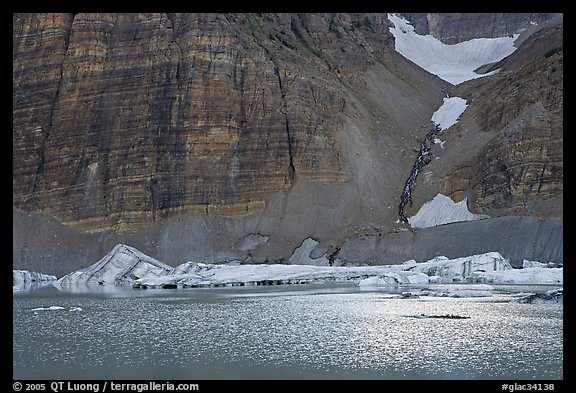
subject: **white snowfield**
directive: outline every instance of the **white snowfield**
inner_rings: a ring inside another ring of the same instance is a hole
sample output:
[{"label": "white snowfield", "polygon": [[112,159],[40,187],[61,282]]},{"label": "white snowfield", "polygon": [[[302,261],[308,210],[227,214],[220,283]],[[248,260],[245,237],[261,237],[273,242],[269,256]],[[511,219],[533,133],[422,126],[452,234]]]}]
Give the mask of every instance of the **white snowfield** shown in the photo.
[{"label": "white snowfield", "polygon": [[417,214],[408,218],[409,224],[414,228],[426,228],[455,222],[479,220],[491,217],[487,215],[471,213],[468,209],[466,197],[461,201],[456,203],[449,197],[442,194],[437,194],[432,200],[425,203],[419,210]]},{"label": "white snowfield", "polygon": [[388,14],[388,19],[395,25],[389,29],[395,38],[395,47],[396,51],[425,70],[454,85],[459,84],[465,81],[493,74],[497,71],[484,74],[478,74],[474,72],[479,67],[499,61],[510,55],[517,49],[514,44],[519,35],[517,34],[511,37],[489,38],[478,38],[451,45],[445,44],[431,35],[422,36],[416,33],[413,26],[405,19],[395,14]]},{"label": "white snowfield", "polygon": [[434,124],[440,127],[442,131],[447,129],[458,122],[459,117],[466,109],[468,105],[466,100],[460,97],[446,97],[443,99],[443,103],[439,109],[433,113],[431,120]]}]

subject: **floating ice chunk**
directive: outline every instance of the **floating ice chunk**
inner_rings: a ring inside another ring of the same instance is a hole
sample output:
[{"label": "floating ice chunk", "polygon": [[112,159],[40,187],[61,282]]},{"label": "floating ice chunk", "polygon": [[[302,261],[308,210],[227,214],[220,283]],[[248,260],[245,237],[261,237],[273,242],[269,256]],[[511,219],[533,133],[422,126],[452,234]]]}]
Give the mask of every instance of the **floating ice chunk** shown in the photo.
[{"label": "floating ice chunk", "polygon": [[47,307],[40,307],[32,309],[30,310],[33,311],[49,311],[60,310],[64,310],[65,308],[61,306],[51,306]]},{"label": "floating ice chunk", "polygon": [[80,307],[71,307],[69,310],[69,312],[80,312],[84,310]]},{"label": "floating ice chunk", "polygon": [[425,203],[414,216],[408,218],[409,224],[415,228],[426,228],[456,222],[477,220],[482,219],[489,218],[489,215],[479,214],[474,214],[469,211],[467,205],[467,197],[460,202],[456,203],[449,197],[442,194],[437,194],[432,200]]},{"label": "floating ice chunk", "polygon": [[424,318],[424,319],[428,318],[449,319],[468,319],[471,317],[452,314],[436,315],[434,315],[423,313],[415,315],[411,315],[408,317],[417,318]]},{"label": "floating ice chunk", "polygon": [[525,294],[511,301],[513,303],[544,304],[563,304],[563,288],[559,288],[557,289],[553,289],[540,294]]},{"label": "floating ice chunk", "polygon": [[443,259],[446,257],[435,258],[431,260],[417,264],[412,270],[424,273],[430,276],[440,276],[444,282],[452,282],[467,281],[471,275],[477,272],[510,271],[512,267],[506,259],[496,251],[487,253],[452,259]]},{"label": "floating ice chunk", "polygon": [[562,264],[560,264],[553,262],[541,262],[537,261],[523,260],[523,264],[522,267],[525,268],[537,268],[535,267],[542,268],[547,268],[562,267]]},{"label": "floating ice chunk", "polygon": [[395,272],[388,272],[376,277],[370,277],[360,281],[358,285],[362,287],[383,287],[408,285],[429,284],[429,277],[425,274],[406,271],[397,271]]}]

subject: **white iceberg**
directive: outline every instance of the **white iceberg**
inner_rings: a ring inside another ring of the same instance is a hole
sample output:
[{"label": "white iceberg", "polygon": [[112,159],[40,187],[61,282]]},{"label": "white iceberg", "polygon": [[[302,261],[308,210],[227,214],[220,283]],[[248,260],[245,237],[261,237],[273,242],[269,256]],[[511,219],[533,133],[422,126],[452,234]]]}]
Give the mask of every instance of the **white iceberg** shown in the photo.
[{"label": "white iceberg", "polygon": [[416,285],[426,285],[430,283],[430,277],[423,273],[408,271],[393,271],[391,272],[387,272],[381,275],[368,278],[360,281],[358,285],[361,287],[386,287],[393,286]]},{"label": "white iceberg", "polygon": [[494,288],[492,286],[484,284],[449,284],[451,285],[435,286],[423,291],[421,295],[426,295],[436,297],[468,298],[471,297],[489,297],[493,295]]},{"label": "white iceberg", "polygon": [[525,294],[511,301],[513,303],[540,304],[563,304],[563,288],[557,288],[538,294]]},{"label": "white iceberg", "polygon": [[532,284],[536,283],[541,284],[563,284],[563,268],[549,268],[536,267],[532,268],[515,269],[504,271],[478,271],[474,272],[468,277],[468,281],[472,282],[496,284]]},{"label": "white iceberg", "polygon": [[449,197],[442,194],[438,194],[430,201],[424,203],[417,213],[417,214],[408,218],[409,224],[414,228],[426,228],[455,222],[470,221],[490,218],[488,215],[471,213],[468,209],[466,197],[461,201],[456,203]]},{"label": "white iceberg", "polygon": [[70,273],[59,279],[57,283],[60,287],[64,287],[94,285],[131,285],[133,281],[145,277],[164,275],[172,272],[174,268],[146,255],[134,248],[119,243],[118,245],[102,259],[89,267]]},{"label": "white iceberg", "polygon": [[188,262],[183,269],[179,266],[174,270],[175,274],[153,277],[146,277],[133,281],[133,288],[172,288],[205,287],[236,286],[297,284],[329,282],[348,282],[357,283],[362,279],[372,276],[377,276],[389,270],[387,266],[336,267],[328,266],[300,265],[268,264],[223,265]]},{"label": "white iceberg", "polygon": [[[373,286],[424,286],[441,283],[479,283],[502,282],[505,274],[512,275],[521,270],[531,271],[544,270],[553,275],[558,275],[562,268],[541,268],[513,269],[507,260],[497,252],[493,252],[452,259],[441,256],[419,263],[411,259],[401,264],[369,266],[327,266],[292,264],[209,264],[189,261],[173,268],[128,246],[119,244],[107,255],[95,264],[71,273],[58,280],[56,286],[61,289],[85,288],[91,285],[131,286],[133,288],[176,288],[296,284],[335,282],[340,283],[353,283],[365,288]],[[522,282],[537,283],[550,283],[549,276],[524,274]],[[305,255],[316,242],[304,242],[302,249],[306,249]],[[487,295],[487,289],[476,286],[473,290],[486,292],[477,296]],[[451,290],[470,290],[466,288],[453,286]],[[488,274],[493,274],[500,279],[492,279]],[[448,296],[461,296],[452,291]],[[473,292],[466,292],[465,296],[474,296]],[[436,290],[435,293],[441,295],[442,291]]]},{"label": "white iceberg", "polygon": [[525,268],[532,268],[536,267],[543,268],[547,268],[562,267],[562,263],[550,262],[543,262],[527,260],[524,259],[523,262],[522,267]]},{"label": "white iceberg", "polygon": [[511,37],[489,38],[478,38],[451,45],[445,44],[431,35],[422,36],[416,33],[413,26],[405,19],[395,14],[388,14],[388,19],[395,25],[389,29],[395,38],[395,50],[402,55],[427,71],[452,84],[456,85],[468,80],[474,79],[493,74],[497,71],[485,74],[478,74],[474,71],[482,66],[500,61],[511,54],[517,49],[513,44],[520,35],[516,34]]},{"label": "white iceberg", "polygon": [[363,287],[376,286],[388,286],[418,284],[464,282],[469,281],[473,274],[480,272],[490,272],[509,271],[513,269],[509,262],[497,252],[490,252],[488,253],[452,259],[449,259],[443,256],[437,257],[425,262],[418,263],[412,260],[398,265],[385,265],[390,270],[377,277],[372,277],[361,281],[359,285]]},{"label": "white iceberg", "polygon": [[40,287],[49,285],[53,282],[57,280],[56,276],[44,274],[36,272],[32,272],[27,270],[13,270],[13,292],[29,290],[36,289]]},{"label": "white iceberg", "polygon": [[56,306],[52,305],[54,306],[44,307],[40,307],[31,309],[31,311],[50,311],[59,310],[63,310],[66,308],[61,306]]},{"label": "white iceberg", "polygon": [[293,254],[289,257],[288,262],[289,264],[310,265],[327,266],[329,265],[329,261],[325,254],[321,254],[318,258],[312,258],[313,252],[318,246],[319,242],[311,238],[306,238],[299,247],[294,250]]}]

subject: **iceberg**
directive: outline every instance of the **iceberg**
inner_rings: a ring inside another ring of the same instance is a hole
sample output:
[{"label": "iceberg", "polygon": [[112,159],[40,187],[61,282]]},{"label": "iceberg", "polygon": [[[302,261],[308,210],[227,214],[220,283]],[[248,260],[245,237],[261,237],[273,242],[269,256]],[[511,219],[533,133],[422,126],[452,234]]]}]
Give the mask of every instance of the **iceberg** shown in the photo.
[{"label": "iceberg", "polygon": [[484,284],[449,284],[451,285],[436,286],[422,291],[421,295],[437,297],[467,298],[474,297],[489,297],[493,295],[494,288],[492,286]]},{"label": "iceberg", "polygon": [[[205,287],[274,285],[320,283],[332,282],[356,284],[362,288],[381,287],[422,286],[428,289],[418,295],[460,297],[491,296],[491,289],[488,285],[465,288],[463,283],[478,284],[509,282],[504,279],[522,273],[522,279],[508,280],[513,283],[561,283],[562,268],[541,268],[513,269],[507,260],[497,252],[493,252],[451,259],[441,255],[423,263],[412,260],[399,264],[368,266],[333,266],[302,264],[242,264],[235,262],[223,264],[216,264],[188,261],[174,268],[146,255],[132,247],[118,243],[104,258],[92,265],[66,275],[53,283],[57,288],[66,290],[96,286],[122,286],[139,289],[154,288],[167,288],[171,289]],[[312,249],[318,245],[311,239],[303,242],[298,253],[292,254],[302,256],[307,262]],[[460,284],[443,287],[436,284]],[[535,274],[543,270],[547,274]]]},{"label": "iceberg", "polygon": [[330,263],[324,252],[318,258],[313,258],[315,249],[319,246],[319,242],[311,238],[306,238],[298,248],[296,248],[292,255],[289,257],[288,262],[290,264],[328,266]]},{"label": "iceberg", "polygon": [[381,287],[411,285],[426,285],[430,283],[430,277],[424,273],[408,271],[400,271],[396,272],[387,272],[379,276],[371,277],[358,282],[360,287],[371,287],[376,286]]},{"label": "iceberg", "polygon": [[514,299],[510,302],[514,303],[537,304],[563,304],[563,288],[557,288],[559,289],[554,289],[538,294],[525,294],[516,299]]},{"label": "iceberg", "polygon": [[13,270],[13,292],[30,290],[39,288],[45,286],[50,285],[57,280],[56,276],[44,274],[36,272],[32,272],[27,270]]},{"label": "iceberg", "polygon": [[515,269],[504,271],[477,271],[472,273],[468,279],[471,282],[498,284],[532,284],[536,283],[541,284],[563,284],[563,268],[532,267],[534,268],[529,268]]},{"label": "iceberg", "polygon": [[270,264],[232,265],[222,265],[187,262],[184,267],[179,266],[174,270],[174,274],[154,277],[150,276],[136,280],[132,284],[133,288],[143,289],[150,288],[183,288],[206,287],[272,285],[297,284],[332,282],[347,282],[358,283],[361,279],[379,275],[388,270],[387,266],[334,267],[330,266]]},{"label": "iceberg", "polygon": [[51,305],[53,306],[45,307],[40,307],[31,309],[31,311],[50,311],[58,310],[62,310],[66,309],[62,306],[57,306]]},{"label": "iceberg", "polygon": [[164,275],[172,272],[174,268],[155,259],[146,255],[134,248],[123,244],[118,244],[102,259],[89,267],[70,273],[61,278],[57,281],[57,285],[61,287],[66,287],[96,285],[131,285],[133,281],[145,277]]},{"label": "iceberg", "polygon": [[513,269],[509,262],[497,252],[490,252],[488,253],[452,259],[441,256],[437,257],[425,262],[418,263],[412,260],[399,265],[386,265],[390,270],[382,274],[378,277],[373,277],[363,280],[358,284],[362,287],[381,286],[389,286],[419,284],[440,283],[453,283],[470,282],[470,278],[476,273],[481,272],[491,272],[508,271]]}]

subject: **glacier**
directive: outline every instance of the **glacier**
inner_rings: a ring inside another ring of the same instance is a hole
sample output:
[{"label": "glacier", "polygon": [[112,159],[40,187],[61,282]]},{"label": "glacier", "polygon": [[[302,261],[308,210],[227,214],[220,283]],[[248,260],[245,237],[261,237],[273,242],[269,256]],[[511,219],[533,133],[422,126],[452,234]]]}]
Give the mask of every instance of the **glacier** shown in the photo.
[{"label": "glacier", "polygon": [[36,289],[45,286],[50,285],[57,280],[57,277],[53,275],[49,275],[41,273],[28,271],[29,270],[13,270],[13,292],[30,290],[31,289]]},{"label": "glacier", "polygon": [[[118,244],[102,259],[90,266],[68,274],[57,280],[54,276],[47,276],[46,282],[61,290],[90,290],[96,287],[101,288],[122,287],[136,289],[161,288],[165,289],[304,284],[333,282],[354,284],[365,291],[380,287],[396,289],[406,287],[420,289],[416,292],[403,292],[402,298],[425,296],[448,297],[468,297],[491,296],[493,289],[490,284],[562,284],[563,267],[550,262],[526,261],[526,268],[514,269],[500,253],[493,252],[451,259],[441,256],[422,262],[411,260],[398,264],[367,266],[334,266],[303,264],[241,264],[237,261],[229,263],[214,264],[191,261],[172,267],[149,256],[130,246]],[[305,241],[294,253],[301,257],[306,256],[304,251],[317,246],[316,241]],[[61,309],[52,306],[42,310]],[[79,312],[81,307],[68,310]],[[22,273],[18,273],[17,277],[26,277]],[[293,261],[298,262],[297,256]],[[305,258],[304,263],[310,262]]]},{"label": "glacier", "polygon": [[64,287],[113,284],[117,285],[130,284],[139,278],[167,274],[173,271],[172,267],[144,254],[135,248],[122,244],[118,244],[104,257],[99,261],[88,267],[68,274],[57,280],[57,286]]},{"label": "glacier", "polygon": [[395,38],[395,50],[403,56],[422,68],[453,85],[457,85],[465,81],[494,74],[498,70],[484,74],[478,74],[474,71],[482,66],[500,61],[511,54],[517,49],[514,44],[520,34],[515,34],[511,37],[489,38],[477,38],[452,45],[448,45],[443,43],[429,34],[424,36],[417,34],[409,21],[395,14],[388,14],[388,18],[395,26],[388,28]]}]

